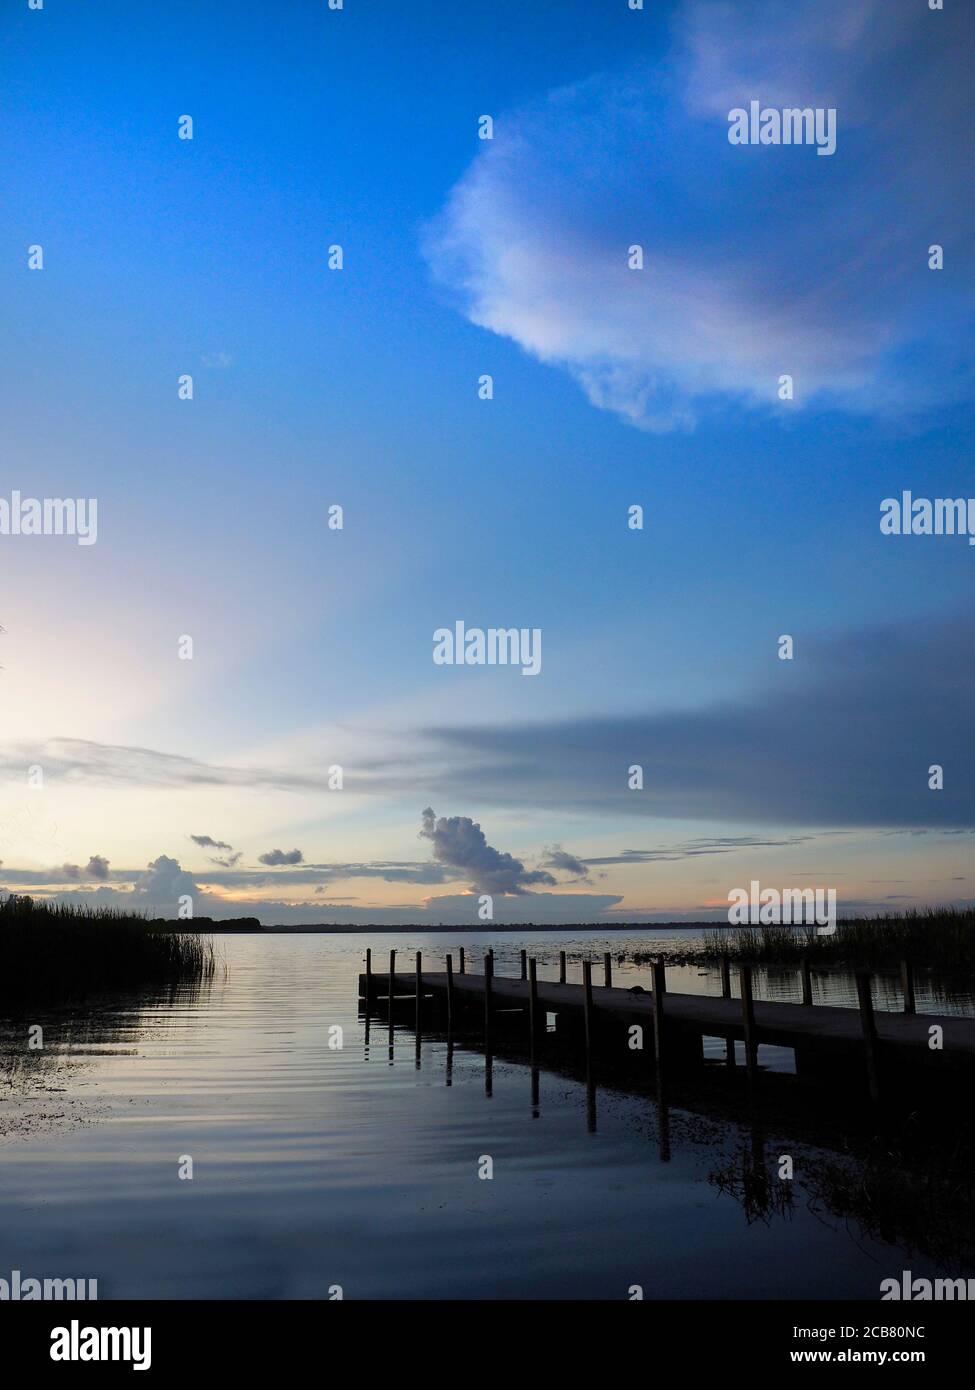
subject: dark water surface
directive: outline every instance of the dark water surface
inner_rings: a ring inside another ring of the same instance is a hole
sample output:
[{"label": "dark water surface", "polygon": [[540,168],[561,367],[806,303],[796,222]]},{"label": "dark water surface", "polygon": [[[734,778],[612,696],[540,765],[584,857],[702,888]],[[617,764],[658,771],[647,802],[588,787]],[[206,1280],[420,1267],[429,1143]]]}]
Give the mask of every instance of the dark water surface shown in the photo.
[{"label": "dark water surface", "polygon": [[[392,945],[404,970],[419,947],[428,970],[463,943],[473,969],[489,943],[496,947],[496,972],[516,974],[522,944],[543,962],[539,975],[556,978],[558,950],[632,952],[667,937],[649,930],[624,938],[571,934],[216,936],[225,969],[211,985],[169,1001],[115,1001],[83,1018],[40,1014],[45,1052],[23,1053],[23,1025],[7,1029],[0,1080],[0,1276],[97,1278],[100,1298],[324,1298],[339,1284],[346,1298],[627,1298],[630,1285],[641,1284],[646,1298],[878,1298],[880,1280],[910,1268],[916,1276],[943,1274],[942,1258],[869,1234],[855,1218],[830,1210],[821,1179],[839,1155],[744,1122],[671,1107],[664,1155],[654,1098],[599,1089],[597,1130],[587,1130],[585,1085],[542,1070],[539,1106],[532,1106],[528,1067],[495,1059],[492,1095],[485,1094],[483,1056],[456,1046],[449,1087],[443,1038],[423,1038],[418,1068],[412,1030],[396,1028],[391,1061],[388,1030],[374,1024],[367,1047],[355,988],[367,944],[380,971]],[[715,975],[688,966],[668,972],[672,989],[719,992]],[[759,997],[799,997],[797,980],[787,973],[756,980]],[[853,1002],[852,982],[817,980],[817,1001]],[[774,1176],[769,1201],[748,1190],[758,1161]],[[796,1181],[778,1184],[774,1174],[782,1154],[794,1157]],[[791,1053],[763,1048],[762,1062],[789,1071]],[[647,969],[617,964],[616,979],[647,982]],[[880,986],[880,1005],[899,1006],[894,978]],[[944,1009],[919,983],[919,1008]],[[193,1159],[193,1180],[177,1177],[182,1157]],[[485,1155],[494,1161],[491,1181],[477,1176]],[[332,1026],[342,1027],[342,1048],[328,1046]]]}]

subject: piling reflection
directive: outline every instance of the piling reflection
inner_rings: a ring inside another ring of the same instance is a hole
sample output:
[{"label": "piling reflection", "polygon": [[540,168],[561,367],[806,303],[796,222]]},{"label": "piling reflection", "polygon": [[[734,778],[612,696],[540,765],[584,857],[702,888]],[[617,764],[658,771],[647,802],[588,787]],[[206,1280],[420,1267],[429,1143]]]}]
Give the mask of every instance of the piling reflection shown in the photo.
[{"label": "piling reflection", "polygon": [[[586,1132],[597,1135],[597,1092],[646,1097],[657,1160],[664,1165],[674,1158],[674,1117],[684,1126],[695,1117],[704,1117],[742,1134],[733,1151],[707,1173],[707,1184],[740,1207],[746,1224],[792,1221],[799,1202],[819,1219],[847,1228],[854,1241],[874,1240],[932,1259],[946,1270],[965,1273],[975,1264],[975,1186],[972,1181],[975,1131],[951,1122],[939,1129],[918,1118],[880,1111],[865,1114],[862,1105],[809,1095],[794,1074],[766,1073],[757,1061],[757,1049],[722,1039],[721,1053],[708,1062],[669,1033],[663,966],[652,974],[656,993],[652,1045],[635,1047],[610,1038],[591,1007],[591,974],[586,961],[581,970],[586,1002],[580,1020],[559,1019],[550,1033],[538,1008],[534,960],[528,962],[529,1002],[525,1009],[496,1008],[492,956],[484,959],[487,985],[479,1027],[453,1000],[446,1032],[438,1029],[433,994],[416,1009],[416,1045],[445,1048],[445,1085],[454,1085],[457,1053],[483,1054],[485,1096],[492,1097],[496,1058],[526,1069],[533,1118],[540,1118],[540,1082],[542,1070],[581,1083]],[[746,1011],[752,991],[747,975],[736,991]],[[743,1084],[728,1086],[729,1068]]]}]

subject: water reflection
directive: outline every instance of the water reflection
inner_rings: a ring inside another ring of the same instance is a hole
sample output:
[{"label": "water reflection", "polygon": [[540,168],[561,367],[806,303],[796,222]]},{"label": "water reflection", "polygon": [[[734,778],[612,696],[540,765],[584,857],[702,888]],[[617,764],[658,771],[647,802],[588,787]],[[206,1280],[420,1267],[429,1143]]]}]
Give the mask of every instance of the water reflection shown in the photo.
[{"label": "water reflection", "polygon": [[[632,1055],[632,1076],[607,1075],[596,1052],[588,1067],[565,1058],[564,1036],[519,1014],[444,1020],[407,998],[358,1012],[357,981],[366,946],[439,969],[454,938],[370,936],[223,937],[229,974],[195,991],[103,1001],[82,1011],[7,1022],[0,1027],[0,1268],[98,1278],[100,1297],[322,1298],[336,1282],[353,1298],[621,1298],[638,1282],[652,1298],[878,1297],[879,1279],[908,1267],[924,1278],[971,1272],[975,1221],[964,1118],[939,1133],[920,1123],[880,1134],[789,1100],[796,1083],[763,1048],[758,1086],[749,1108],[742,1065],[730,1072],[724,1040],[716,1040],[690,1088],[679,1070],[657,1077],[650,1049]],[[562,949],[569,981],[581,979],[581,958],[611,948],[614,985],[650,984],[631,953],[658,940],[651,932],[627,942],[514,935],[465,937],[466,960],[480,960],[493,942],[496,974],[519,975],[521,948],[539,957],[538,978],[557,979]],[[721,992],[720,971],[671,967],[668,988]],[[755,996],[802,989],[792,973],[755,971]],[[44,1051],[27,1049],[26,1024],[44,1025]],[[194,1182],[177,1181],[176,1159],[194,1155]],[[493,1156],[494,1180],[478,1179],[477,1159]],[[345,1048],[330,1048],[328,1029],[343,1026]],[[795,1160],[791,1182],[778,1176],[783,1154]],[[383,1259],[377,1262],[375,1232],[383,1232]],[[917,1007],[934,996],[923,982]],[[895,1007],[900,984],[887,982]]]}]

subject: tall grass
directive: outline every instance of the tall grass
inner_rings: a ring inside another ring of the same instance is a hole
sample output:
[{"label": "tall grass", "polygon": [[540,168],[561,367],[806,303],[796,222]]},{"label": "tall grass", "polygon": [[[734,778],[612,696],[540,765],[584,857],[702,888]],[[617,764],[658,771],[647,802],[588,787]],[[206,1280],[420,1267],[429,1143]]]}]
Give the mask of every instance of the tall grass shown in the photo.
[{"label": "tall grass", "polygon": [[171,924],[112,909],[80,907],[36,902],[28,896],[11,895],[0,902],[0,1002],[7,1006],[32,1000],[67,1000],[127,988],[164,987],[202,981],[214,975],[215,959],[212,944],[197,935],[181,933]]},{"label": "tall grass", "polygon": [[818,935],[814,929],[781,926],[749,927],[707,932],[698,959],[713,960],[723,955],[764,964],[795,964],[805,957],[814,965],[859,965],[878,968],[896,966],[903,958],[935,970],[975,973],[975,910],[948,907],[910,910],[902,914],[891,914],[841,921],[834,935]]}]

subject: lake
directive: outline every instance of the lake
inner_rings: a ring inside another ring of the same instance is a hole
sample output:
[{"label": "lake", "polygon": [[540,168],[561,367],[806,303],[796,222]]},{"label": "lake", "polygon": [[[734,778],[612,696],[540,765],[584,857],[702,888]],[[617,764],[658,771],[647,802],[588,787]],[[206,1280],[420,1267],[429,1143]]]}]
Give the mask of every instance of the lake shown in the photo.
[{"label": "lake", "polygon": [[[558,951],[630,953],[674,937],[651,929],[608,935],[569,929],[562,933],[287,935],[215,935],[221,966],[212,985],[180,991],[172,1000],[123,998],[61,1015],[40,1013],[4,1029],[0,1095],[0,1279],[19,1269],[23,1276],[97,1278],[99,1298],[323,1299],[338,1285],[346,1299],[570,1298],[624,1300],[636,1284],[647,1299],[877,1298],[880,1281],[909,1267],[917,1276],[942,1276],[952,1259],[861,1223],[830,1195],[864,1176],[835,1146],[719,1110],[670,1106],[664,1136],[655,1097],[599,1087],[595,1130],[587,1125],[585,1085],[575,1077],[541,1071],[539,1103],[533,1106],[527,1065],[495,1057],[491,1095],[485,1092],[483,1056],[457,1044],[448,1081],[446,1040],[433,1031],[416,1051],[413,1030],[372,1025],[368,1044],[356,997],[367,944],[380,971],[392,945],[404,970],[420,948],[428,970],[463,943],[472,970],[492,943],[498,974],[517,974],[520,947],[538,957],[540,976],[556,978]],[[671,989],[718,992],[716,972],[677,966],[667,973]],[[799,997],[797,980],[784,972],[755,980],[766,997]],[[818,997],[853,1004],[853,984],[832,978],[816,982]],[[616,981],[648,983],[648,969],[625,961],[615,966]],[[25,1052],[26,1023],[44,1027],[44,1052]],[[789,1071],[791,1053],[762,1048],[763,1065]],[[782,1154],[793,1158],[795,1179],[781,1184],[775,1176]],[[880,986],[898,1008],[896,980]],[[919,984],[919,1009],[936,1007]],[[755,1165],[774,1177],[764,1190]]]}]

